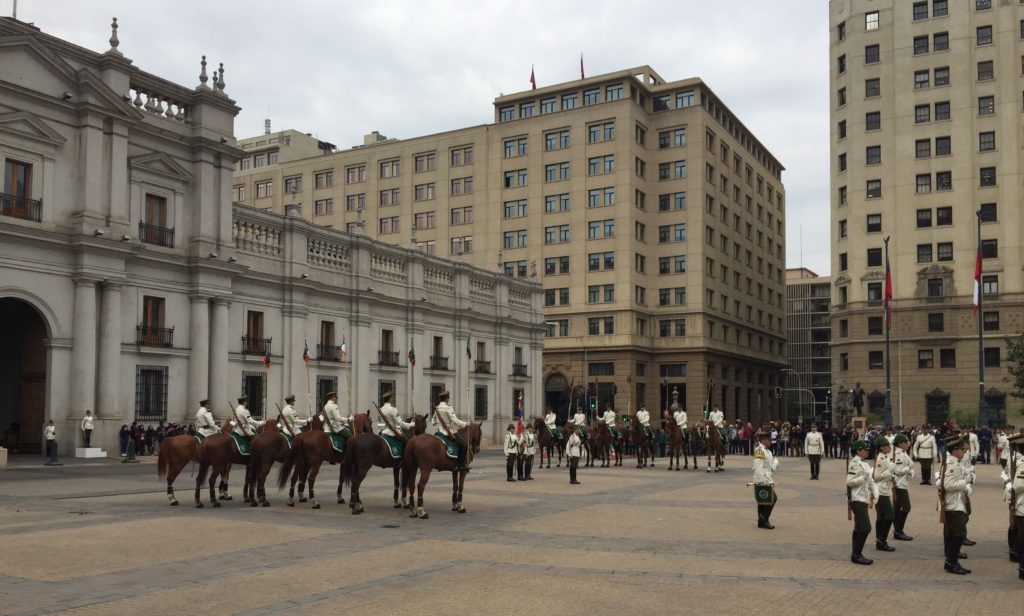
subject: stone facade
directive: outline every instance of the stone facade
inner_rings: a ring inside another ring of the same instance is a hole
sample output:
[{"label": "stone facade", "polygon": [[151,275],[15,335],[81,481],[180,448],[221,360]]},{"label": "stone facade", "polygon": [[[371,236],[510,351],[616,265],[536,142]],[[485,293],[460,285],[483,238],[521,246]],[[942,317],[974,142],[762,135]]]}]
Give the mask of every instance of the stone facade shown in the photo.
[{"label": "stone facade", "polygon": [[425,413],[438,388],[448,388],[461,415],[485,420],[485,436],[498,438],[521,391],[527,415],[540,413],[542,397],[539,377],[543,333],[542,294],[539,285],[329,229],[295,217],[231,205],[232,172],[243,151],[234,144],[233,123],[239,109],[225,93],[224,73],[202,63],[199,87],[186,88],[140,70],[119,51],[115,26],[109,51],[98,54],[47,35],[30,25],[0,18],[0,161],[4,166],[3,214],[0,218],[0,309],[4,376],[0,380],[0,435],[19,440],[22,450],[38,449],[43,422],[54,419],[63,451],[78,442],[78,424],[87,408],[98,417],[93,443],[115,452],[121,424],[191,421],[199,399],[209,397],[215,417],[225,418],[229,401],[247,391],[254,413],[276,417],[274,402],[293,392],[302,411],[317,405],[328,388],[340,391],[339,402],[357,412],[369,408],[382,387],[395,387],[399,408]]}]

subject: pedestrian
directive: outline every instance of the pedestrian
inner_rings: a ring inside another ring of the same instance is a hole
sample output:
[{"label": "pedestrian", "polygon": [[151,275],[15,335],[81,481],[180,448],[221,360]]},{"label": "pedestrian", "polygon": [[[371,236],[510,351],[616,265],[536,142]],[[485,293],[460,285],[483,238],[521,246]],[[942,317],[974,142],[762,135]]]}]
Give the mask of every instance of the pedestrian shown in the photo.
[{"label": "pedestrian", "polygon": [[45,448],[46,454],[50,459],[54,458],[54,449],[56,446],[56,432],[54,423],[52,419],[50,419],[44,429]]},{"label": "pedestrian", "polygon": [[818,480],[820,471],[820,463],[824,448],[824,440],[822,434],[817,431],[817,424],[812,424],[810,432],[806,433],[804,448],[810,465],[811,475],[811,480]]},{"label": "pedestrian", "polygon": [[910,446],[909,438],[903,434],[899,434],[894,437],[895,451],[893,502],[893,506],[895,510],[894,527],[894,540],[905,541],[912,541],[913,537],[905,533],[905,525],[911,509],[911,505],[909,493],[909,483],[915,476],[913,462],[907,452]]},{"label": "pedestrian", "polygon": [[127,424],[123,424],[119,432],[119,439],[120,453],[121,457],[125,457],[127,453],[127,450],[130,437],[130,432],[129,428]]},{"label": "pedestrian", "polygon": [[656,432],[656,441],[658,446],[659,452],[660,457],[666,457],[667,440],[667,436],[664,430],[659,427]]},{"label": "pedestrian", "polygon": [[873,561],[863,556],[863,547],[871,531],[871,523],[869,513],[869,502],[875,489],[872,479],[872,469],[866,461],[868,454],[868,448],[865,442],[858,439],[851,444],[851,449],[854,457],[849,460],[846,481],[848,505],[854,520],[854,528],[852,534],[852,545],[851,562],[860,565],[871,565]]},{"label": "pedestrian", "polygon": [[938,459],[938,451],[936,439],[929,426],[925,423],[913,446],[913,457],[921,464],[921,485],[929,485],[931,481],[931,470],[933,461]]},{"label": "pedestrian", "polygon": [[770,433],[762,432],[758,436],[760,442],[754,451],[752,468],[753,472],[753,483],[758,514],[758,528],[773,530],[774,526],[770,523],[770,517],[778,498],[775,493],[773,473],[778,467],[779,461],[770,451],[771,442]]},{"label": "pedestrian", "polygon": [[86,410],[84,418],[82,419],[80,428],[83,435],[84,448],[91,448],[91,435],[94,428],[94,419],[90,410]]},{"label": "pedestrian", "polygon": [[581,454],[581,440],[579,436],[579,427],[574,427],[572,433],[567,440],[566,451],[569,458],[570,484],[575,485],[581,484],[577,479],[577,473],[578,465]]},{"label": "pedestrian", "polygon": [[983,425],[977,430],[977,434],[980,445],[980,455],[981,463],[987,464],[991,464],[991,457],[993,437],[993,432],[987,425]]},{"label": "pedestrian", "polygon": [[876,521],[875,525],[876,545],[876,550],[888,552],[896,551],[894,547],[888,544],[888,535],[895,519],[895,515],[892,499],[892,491],[894,475],[894,462],[892,452],[892,447],[885,435],[876,437],[875,445],[877,453],[872,475],[872,479],[877,487],[877,495],[875,501]]},{"label": "pedestrian", "polygon": [[513,470],[516,465],[516,461],[518,453],[518,439],[515,434],[515,425],[511,423],[507,427],[507,431],[504,438],[503,451],[506,456],[506,462],[507,482],[512,482],[516,481],[513,475]]},{"label": "pedestrian", "polygon": [[969,518],[965,497],[970,497],[971,487],[964,473],[964,468],[961,463],[966,454],[969,444],[962,440],[959,435],[954,435],[950,440],[944,443],[947,453],[944,472],[938,484],[940,502],[942,508],[944,546],[945,556],[944,568],[947,572],[959,575],[965,575],[971,572],[960,564],[959,559],[967,557],[960,550],[967,535],[967,525]]}]

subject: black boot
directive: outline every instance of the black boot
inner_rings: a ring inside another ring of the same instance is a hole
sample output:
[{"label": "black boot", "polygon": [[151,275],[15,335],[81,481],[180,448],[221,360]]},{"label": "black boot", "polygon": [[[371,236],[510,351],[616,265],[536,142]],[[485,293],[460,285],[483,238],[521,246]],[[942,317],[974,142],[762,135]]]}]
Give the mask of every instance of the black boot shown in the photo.
[{"label": "black boot", "polygon": [[762,505],[757,505],[758,513],[758,528],[769,529],[775,528],[769,523],[769,519],[770,511],[766,506]]},{"label": "black boot", "polygon": [[862,555],[863,546],[867,537],[867,533],[854,531],[852,534],[852,547],[851,562],[860,565],[870,565],[874,562]]},{"label": "black boot", "polygon": [[881,519],[876,522],[876,550],[880,551],[891,552],[895,551],[894,547],[887,543],[889,530],[893,523],[892,520],[886,519]]},{"label": "black boot", "polygon": [[959,575],[965,575],[971,573],[971,571],[961,566],[958,559],[964,557],[960,552],[960,548],[962,544],[963,538],[954,537],[950,537],[948,541],[947,554],[946,560],[944,567],[947,572]]},{"label": "black boot", "polygon": [[903,511],[897,511],[895,515],[896,517],[894,523],[895,532],[893,536],[894,540],[905,541],[912,541],[913,537],[905,533],[904,530],[905,525],[909,512]]},{"label": "black boot", "polygon": [[472,469],[466,465],[466,452],[465,448],[460,447],[457,460],[457,466],[456,470],[462,472],[464,471],[467,472]]},{"label": "black boot", "polygon": [[976,542],[973,541],[965,537],[962,541],[962,545],[968,547],[976,545]]}]

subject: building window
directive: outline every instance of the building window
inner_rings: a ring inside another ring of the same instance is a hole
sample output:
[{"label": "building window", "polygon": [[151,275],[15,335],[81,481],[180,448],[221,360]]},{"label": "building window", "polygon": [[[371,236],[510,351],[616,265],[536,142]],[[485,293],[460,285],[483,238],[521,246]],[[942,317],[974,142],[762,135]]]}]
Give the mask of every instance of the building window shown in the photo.
[{"label": "building window", "polygon": [[273,196],[273,183],[270,181],[266,181],[262,182],[255,182],[256,198],[265,198]]},{"label": "building window", "polygon": [[984,358],[984,364],[986,368],[999,368],[1001,363],[1000,351],[1000,347],[986,347],[983,352]]},{"label": "building window", "polygon": [[934,84],[936,87],[949,85],[950,81],[949,67],[939,67],[934,69]]},{"label": "building window", "polygon": [[953,261],[953,246],[952,242],[939,242],[937,245],[937,260],[941,262],[949,261]]},{"label": "building window", "polygon": [[978,116],[984,116],[992,115],[995,113],[994,96],[983,96],[978,98]]},{"label": "building window", "polygon": [[950,119],[950,105],[949,101],[941,101],[934,104],[934,117],[935,121],[944,121]]},{"label": "building window", "polygon": [[879,45],[875,44],[865,46],[864,59],[865,64],[872,64],[880,62]]},{"label": "building window", "polygon": [[1000,317],[999,312],[984,312],[983,317],[983,327],[984,331],[998,331],[1000,328]]},{"label": "building window", "polygon": [[838,221],[838,229],[839,237],[843,238],[847,237],[848,231],[848,224],[846,219]]},{"label": "building window", "polygon": [[839,271],[846,271],[848,268],[848,256],[845,252],[839,254]]},{"label": "building window", "polygon": [[916,228],[928,228],[932,226],[932,213],[931,209],[917,209],[916,224]]},{"label": "building window", "polygon": [[393,217],[384,217],[379,219],[379,234],[391,234],[400,232],[399,221],[399,217],[395,216]]},{"label": "building window", "polygon": [[839,107],[845,106],[847,102],[846,99],[846,88],[844,87],[837,90],[837,103]]},{"label": "building window", "polygon": [[980,26],[976,28],[976,44],[980,46],[993,43],[992,26],[987,25],[985,26]]},{"label": "building window", "polygon": [[865,129],[868,131],[876,130],[880,130],[881,127],[880,112],[869,112],[865,114]]},{"label": "building window", "polygon": [[927,193],[931,192],[931,175],[927,173],[923,174],[916,174],[915,193]]},{"label": "building window", "polygon": [[914,89],[922,89],[930,87],[930,74],[928,70],[923,70],[921,71],[916,71],[914,74]]},{"label": "building window", "polygon": [[323,171],[314,173],[314,189],[324,189],[333,187],[333,171]]},{"label": "building window", "polygon": [[569,147],[570,139],[570,134],[568,130],[563,130],[546,133],[544,136],[545,142],[545,150],[548,151],[563,149]]},{"label": "building window", "polygon": [[949,36],[947,31],[933,34],[932,48],[934,52],[943,51],[947,51],[949,48]]},{"label": "building window", "polygon": [[322,199],[314,201],[314,214],[319,216],[332,214],[333,210],[333,199]]},{"label": "building window", "polygon": [[980,169],[979,175],[980,177],[980,187],[987,187],[996,186],[996,167],[986,167]]},{"label": "building window", "polygon": [[871,98],[880,96],[880,78],[874,78],[865,80],[865,98]]},{"label": "building window", "polygon": [[945,156],[951,154],[951,137],[947,136],[935,137],[935,156]]},{"label": "building window", "polygon": [[883,355],[883,351],[869,351],[868,356],[868,369],[882,369],[884,366]]},{"label": "building window", "polygon": [[881,163],[881,146],[868,146],[866,149],[866,164],[870,165],[879,164]]},{"label": "building window", "polygon": [[436,196],[436,185],[433,183],[428,183],[414,186],[414,200],[416,201],[433,200]]},{"label": "building window", "polygon": [[882,214],[868,214],[866,217],[866,224],[867,232],[882,232]]},{"label": "building window", "polygon": [[918,369],[929,369],[934,368],[934,352],[929,349],[918,351]]},{"label": "building window", "polygon": [[357,166],[346,168],[346,183],[349,184],[363,182],[366,178],[366,168],[364,164]]},{"label": "building window", "polygon": [[429,212],[419,212],[414,215],[414,229],[419,230],[431,229],[435,228],[435,214],[434,210]]},{"label": "building window", "polygon": [[879,11],[873,11],[865,13],[865,31],[877,30],[879,27]]},{"label": "building window", "polygon": [[[383,161],[379,163],[379,177],[383,179],[385,178],[396,177],[400,175],[400,160]],[[454,150],[452,153],[453,166],[456,159]]]},{"label": "building window", "polygon": [[880,198],[882,195],[882,185],[880,179],[875,179],[873,180],[867,180],[866,185],[866,194],[867,198]]},{"label": "building window", "polygon": [[982,257],[985,259],[989,259],[998,258],[998,239],[983,239],[981,242],[981,247]]},{"label": "building window", "polygon": [[922,1],[920,2],[914,2],[912,6],[912,17],[914,21],[920,20],[928,18],[928,6],[926,1]]},{"label": "building window", "polygon": [[151,366],[137,365],[136,373],[135,419],[140,420],[161,422],[166,419],[167,411],[168,385],[168,368],[161,366]]},{"label": "building window", "polygon": [[[473,146],[465,146],[457,148],[451,150],[450,155],[451,162],[450,166],[455,167],[465,165],[472,164],[473,160]],[[397,168],[396,166],[394,175],[397,175]]]},{"label": "building window", "polygon": [[866,253],[867,267],[880,267],[882,264],[882,248],[869,248]]},{"label": "building window", "polygon": [[937,191],[948,191],[952,190],[952,179],[951,172],[947,171],[940,172],[936,172],[935,176],[936,188]]},{"label": "building window", "polygon": [[956,349],[940,349],[940,368],[956,368]]},{"label": "building window", "polygon": [[882,301],[882,283],[879,282],[867,283],[867,300],[870,302],[878,302]]},{"label": "building window", "polygon": [[930,122],[930,109],[929,105],[926,104],[922,105],[915,105],[915,123],[925,123]]},{"label": "building window", "polygon": [[929,50],[929,38],[926,34],[922,36],[917,36],[913,38],[913,51],[914,55],[926,54]]},{"label": "building window", "polygon": [[977,78],[979,81],[986,80],[991,80],[994,76],[993,61],[989,60],[990,61],[982,61],[977,63]]},{"label": "building window", "polygon": [[941,313],[930,313],[927,315],[928,327],[928,333],[939,333],[944,331],[944,315]]},{"label": "building window", "polygon": [[929,263],[933,261],[932,244],[917,244],[917,263]]},{"label": "building window", "polygon": [[499,113],[499,122],[505,122],[513,120],[515,117],[515,110],[513,106],[508,106],[500,108]]},{"label": "building window", "polygon": [[991,151],[996,149],[995,140],[995,132],[993,131],[979,133],[979,151]]},{"label": "building window", "polygon": [[915,158],[929,158],[931,155],[931,139],[920,139],[915,141]]},{"label": "building window", "polygon": [[980,219],[984,222],[997,222],[997,203],[984,203],[980,205],[979,214]]},{"label": "building window", "polygon": [[982,278],[982,293],[986,296],[998,296],[998,275],[984,275]]},{"label": "building window", "polygon": [[545,196],[545,213],[554,213],[568,211],[569,209],[569,194],[554,195]]},{"label": "building window", "polygon": [[943,297],[943,280],[940,278],[932,278],[927,280],[927,296],[930,298],[939,298]]}]

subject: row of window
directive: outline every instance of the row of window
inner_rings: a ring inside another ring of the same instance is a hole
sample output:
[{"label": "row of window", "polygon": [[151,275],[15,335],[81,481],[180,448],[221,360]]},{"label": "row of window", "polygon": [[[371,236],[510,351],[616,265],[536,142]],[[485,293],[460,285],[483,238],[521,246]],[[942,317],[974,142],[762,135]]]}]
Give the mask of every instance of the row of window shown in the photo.
[{"label": "row of window", "polygon": [[[1001,364],[1001,349],[997,347],[985,347],[983,353],[984,368],[999,368]],[[918,369],[935,369],[935,349],[920,349],[918,353]],[[956,349],[939,349],[939,368],[948,369],[956,368]],[[868,369],[884,369],[884,351],[868,351]],[[849,370],[849,353],[841,353],[839,358],[840,370],[845,371]]]},{"label": "row of window", "polygon": [[[946,286],[943,278],[928,278],[926,282],[926,299],[937,299],[946,297]],[[998,296],[998,275],[982,275],[982,295],[987,296]],[[883,282],[869,282],[867,286],[867,302],[879,303],[883,301]],[[842,306],[848,303],[849,291],[845,285],[838,288],[839,295],[837,304]]]},{"label": "row of window", "polygon": [[[934,209],[934,226],[951,226],[953,222],[953,213],[952,206],[941,206]],[[977,214],[983,222],[995,222],[998,220],[997,203],[985,203],[980,206]],[[916,210],[916,228],[931,228],[933,224],[933,211],[930,207]],[[880,233],[882,229],[882,215],[878,213],[866,214],[866,233]],[[848,219],[841,219],[838,223],[838,230],[840,239],[847,237],[848,233]]]},{"label": "row of window", "polygon": [[[575,109],[581,106],[591,106],[602,102],[602,87],[584,89],[581,97],[579,92],[571,92],[556,96],[549,96],[536,100],[521,102],[518,106],[518,113],[515,105],[509,105],[499,108],[498,116],[500,122],[505,122],[532,117],[538,113],[542,115]],[[692,89],[669,94],[655,96],[652,100],[652,109],[656,112],[671,109],[674,102],[675,108],[693,107],[696,102],[696,93]],[[623,83],[604,85],[604,102],[610,102],[622,99],[625,93]]]}]

